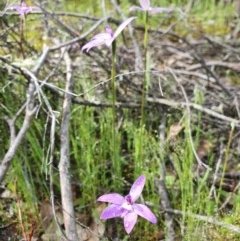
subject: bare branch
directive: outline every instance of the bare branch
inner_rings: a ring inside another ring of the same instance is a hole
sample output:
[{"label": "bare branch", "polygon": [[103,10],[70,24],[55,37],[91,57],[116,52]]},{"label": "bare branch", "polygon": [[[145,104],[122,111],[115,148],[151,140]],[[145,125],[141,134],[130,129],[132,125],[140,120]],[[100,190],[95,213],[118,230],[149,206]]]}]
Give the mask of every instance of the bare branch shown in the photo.
[{"label": "bare branch", "polygon": [[211,217],[195,214],[188,212],[183,212],[179,210],[171,209],[166,209],[163,211],[177,215],[183,216],[185,215],[192,218],[214,225],[219,226],[223,228],[225,228],[231,231],[236,233],[240,233],[240,228],[237,226],[220,221],[213,217]]},{"label": "bare branch", "polygon": [[[69,130],[70,112],[71,102],[72,96],[68,94],[65,94],[63,105],[62,117],[61,128],[61,148],[60,153],[61,153],[59,165],[60,177],[61,196],[62,202],[64,222],[66,233],[67,238],[72,241],[77,241],[78,239],[74,211],[72,196],[71,184],[69,166],[70,168],[69,151]],[[67,52],[64,52],[64,59],[66,63],[66,92],[71,92],[73,88],[72,67],[72,62]]]},{"label": "bare branch", "polygon": [[[161,205],[164,210],[172,208],[171,207],[170,202],[169,200],[167,191],[165,185],[165,181],[162,177],[161,179],[156,181],[158,187],[158,191],[161,198]],[[166,240],[169,241],[174,241],[176,236],[173,226],[174,228],[174,223],[173,225],[174,219],[174,215],[171,213],[166,212],[164,215],[166,227],[167,229],[167,235]]]},{"label": "bare branch", "polygon": [[[27,94],[27,103],[24,121],[20,130],[14,139],[13,139],[12,140],[9,148],[2,161],[1,160],[0,169],[0,183],[2,182],[11,164],[13,158],[17,151],[17,150],[21,143],[25,135],[31,124],[34,115],[37,109],[35,105],[35,90],[36,90],[34,81],[31,81],[29,85],[28,91]],[[12,133],[12,139],[13,135]],[[12,122],[11,125],[12,127]]]}]

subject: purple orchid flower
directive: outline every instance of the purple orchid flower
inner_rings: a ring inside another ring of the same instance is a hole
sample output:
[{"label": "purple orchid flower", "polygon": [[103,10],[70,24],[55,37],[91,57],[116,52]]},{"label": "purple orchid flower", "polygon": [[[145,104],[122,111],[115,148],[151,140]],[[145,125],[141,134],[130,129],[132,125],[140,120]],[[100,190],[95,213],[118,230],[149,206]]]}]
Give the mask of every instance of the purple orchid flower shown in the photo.
[{"label": "purple orchid flower", "polygon": [[133,11],[137,10],[144,11],[148,11],[150,15],[151,14],[154,14],[164,12],[171,12],[172,10],[171,8],[157,7],[154,8],[150,6],[150,0],[139,0],[140,6],[142,7],[136,6],[134,6],[130,7],[129,11]]},{"label": "purple orchid flower", "polygon": [[130,17],[120,24],[120,25],[116,30],[114,33],[110,26],[106,26],[105,31],[105,33],[100,33],[96,35],[86,44],[82,47],[82,51],[86,50],[87,53],[91,48],[98,46],[106,44],[109,48],[110,47],[112,43],[123,30],[132,20],[136,18],[137,17]]},{"label": "purple orchid flower", "polygon": [[38,10],[36,11],[40,10],[40,8],[35,6],[27,6],[25,2],[22,2],[21,5],[11,5],[7,6],[6,10],[14,10],[18,12],[23,19],[25,15],[26,14],[35,10]]},{"label": "purple orchid flower", "polygon": [[152,223],[157,223],[157,220],[155,216],[152,212],[146,205],[142,204],[137,204],[134,202],[138,199],[142,192],[143,188],[145,184],[146,178],[143,174],[137,178],[137,179],[133,184],[128,195],[124,197],[119,194],[115,193],[107,194],[101,196],[96,200],[103,202],[113,203],[105,209],[101,214],[100,218],[104,220],[118,217],[122,217],[124,221],[124,227],[128,235],[132,230],[137,220],[138,215],[144,218]]}]

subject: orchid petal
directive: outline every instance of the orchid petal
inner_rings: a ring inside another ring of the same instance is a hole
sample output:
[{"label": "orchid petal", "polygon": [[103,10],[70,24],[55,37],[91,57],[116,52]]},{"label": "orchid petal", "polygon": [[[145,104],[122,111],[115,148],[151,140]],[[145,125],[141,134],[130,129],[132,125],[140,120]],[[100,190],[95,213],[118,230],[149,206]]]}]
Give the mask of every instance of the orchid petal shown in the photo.
[{"label": "orchid petal", "polygon": [[125,211],[125,210],[120,207],[119,205],[112,204],[106,208],[102,213],[100,217],[100,218],[104,220],[118,217],[121,217]]},{"label": "orchid petal", "polygon": [[82,51],[86,50],[87,53],[91,48],[102,45],[105,43],[105,40],[99,39],[95,39],[97,40],[93,40],[89,42],[82,47]]},{"label": "orchid petal", "polygon": [[82,47],[82,51],[86,49],[87,49],[86,52],[87,52],[93,47],[102,46],[100,45],[106,44],[106,41],[111,37],[109,37],[110,35],[105,33],[101,33],[96,35],[91,39],[91,41],[86,44]]},{"label": "orchid petal", "polygon": [[108,24],[105,28],[106,33],[108,33],[112,38],[113,34],[113,30],[112,29]]},{"label": "orchid petal", "polygon": [[137,214],[133,212],[130,212],[124,216],[124,227],[127,233],[129,234],[132,230],[136,223],[137,219]]},{"label": "orchid petal", "polygon": [[115,40],[111,38],[111,39],[106,40],[105,43],[107,47],[110,47],[111,46],[113,41]]},{"label": "orchid petal", "polygon": [[32,12],[32,8],[30,6],[29,8],[23,9],[22,8],[23,13],[28,14],[26,13]]},{"label": "orchid petal", "polygon": [[110,34],[108,33],[100,33],[96,35],[91,39],[91,41],[86,44],[82,47],[82,51],[86,50],[87,53],[92,47],[95,47],[100,46],[104,44],[107,44],[107,41],[112,38]]},{"label": "orchid petal", "polygon": [[122,208],[128,211],[133,211],[132,205],[130,204],[128,204],[130,203],[125,200],[121,206]]},{"label": "orchid petal", "polygon": [[147,11],[142,8],[138,6],[132,6],[129,8],[129,12],[136,11]]},{"label": "orchid petal", "polygon": [[134,202],[138,199],[142,192],[143,188],[144,187],[146,178],[145,175],[142,175],[137,178],[137,179],[133,184],[131,188],[129,193],[131,197],[132,201],[133,202]]},{"label": "orchid petal", "polygon": [[135,213],[144,218],[152,223],[157,223],[157,221],[156,217],[152,212],[146,205],[140,204],[133,204],[133,208]]},{"label": "orchid petal", "polygon": [[8,9],[17,11],[19,14],[22,10],[21,6],[15,5],[11,5],[7,7],[6,10],[8,10]]},{"label": "orchid petal", "polygon": [[40,11],[42,9],[36,6],[31,6],[29,7],[30,11]]},{"label": "orchid petal", "polygon": [[108,33],[101,33],[97,34],[94,36],[93,37],[91,40],[95,40],[100,39],[98,40],[102,39],[100,40],[106,40],[112,38],[110,34]]},{"label": "orchid petal", "polygon": [[96,200],[98,201],[105,202],[109,202],[117,205],[121,205],[123,204],[125,200],[124,197],[119,194],[115,193],[110,193],[112,194],[106,194],[101,196]]},{"label": "orchid petal", "polygon": [[139,2],[143,10],[147,11],[150,7],[150,0],[139,0]]},{"label": "orchid petal", "polygon": [[121,23],[114,33],[112,39],[112,43],[116,38],[123,30],[132,20],[136,18],[137,17],[131,17],[127,19]]},{"label": "orchid petal", "polygon": [[106,32],[104,33],[100,33],[94,36],[91,40],[91,41],[86,44],[82,47],[82,51],[86,50],[87,53],[92,47],[94,47],[99,46],[105,44],[109,47],[110,47],[112,43],[115,39],[132,20],[136,18],[137,17],[132,17],[127,19],[122,23],[120,25],[114,33],[113,33],[112,29],[108,26],[106,26]]},{"label": "orchid petal", "polygon": [[24,18],[24,15],[28,13],[33,11],[34,10],[42,10],[38,7],[34,6],[27,6],[25,2],[22,2],[21,5],[10,5],[6,7],[6,10],[14,10],[18,12],[21,16],[22,17]]},{"label": "orchid petal", "polygon": [[165,12],[168,13],[173,11],[173,9],[171,8],[160,7],[156,7],[154,8],[150,8],[148,12],[150,13],[148,14],[153,14]]}]

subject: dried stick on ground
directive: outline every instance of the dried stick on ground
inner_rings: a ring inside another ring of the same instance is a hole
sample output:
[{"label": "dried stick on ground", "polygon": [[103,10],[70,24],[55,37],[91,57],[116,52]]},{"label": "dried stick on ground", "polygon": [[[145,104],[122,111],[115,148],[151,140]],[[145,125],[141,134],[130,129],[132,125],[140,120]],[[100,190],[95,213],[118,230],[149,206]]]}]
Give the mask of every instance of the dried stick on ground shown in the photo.
[{"label": "dried stick on ground", "polygon": [[[161,198],[161,205],[162,209],[170,209],[171,207],[170,202],[168,196],[167,190],[166,190],[164,177],[161,177],[161,179],[156,181],[156,183],[158,187],[158,192]],[[171,213],[166,212],[164,215],[167,232],[167,236],[165,240],[168,241],[174,241],[176,236],[175,233],[173,224],[174,220],[174,215]],[[164,171],[165,173],[165,168],[161,167]]]},{"label": "dried stick on ground", "polygon": [[[36,111],[35,100],[35,91],[36,89],[34,81],[32,80],[29,85],[27,93],[27,103],[26,107],[25,116],[22,126],[15,138],[14,136],[15,130],[14,124],[15,125],[16,118],[17,117],[13,117],[14,123],[13,121],[9,121],[7,122],[12,124],[10,125],[9,125],[11,136],[11,141],[10,146],[2,161],[1,160],[0,169],[0,183],[2,182],[11,164],[13,158],[17,151],[17,150],[21,143],[27,131],[31,124],[34,115]],[[16,116],[19,114],[17,112]]]},{"label": "dried stick on ground", "polygon": [[[74,241],[78,241],[76,225],[75,220],[74,210],[72,196],[71,184],[69,168],[70,164],[69,153],[69,133],[70,111],[71,101],[72,97],[68,94],[65,94],[63,105],[62,115],[61,130],[61,148],[60,153],[61,153],[59,166],[60,180],[61,194],[63,213],[65,229],[68,240]],[[72,63],[67,51],[64,54],[64,59],[66,63],[66,92],[72,92],[73,85],[72,70]]]},{"label": "dried stick on ground", "polygon": [[189,212],[185,212],[185,213],[179,210],[171,209],[165,209],[164,211],[168,213],[175,214],[173,215],[178,215],[182,216],[185,215],[192,218],[217,226],[219,226],[223,228],[227,229],[233,232],[238,233],[240,234],[240,227],[227,223],[220,221],[213,217],[206,216],[195,214]]}]

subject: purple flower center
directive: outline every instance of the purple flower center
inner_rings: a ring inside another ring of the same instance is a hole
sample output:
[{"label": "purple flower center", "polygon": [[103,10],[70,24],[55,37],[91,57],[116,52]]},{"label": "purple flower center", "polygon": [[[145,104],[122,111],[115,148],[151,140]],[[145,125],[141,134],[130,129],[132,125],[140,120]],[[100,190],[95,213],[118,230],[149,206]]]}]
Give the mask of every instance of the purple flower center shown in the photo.
[{"label": "purple flower center", "polygon": [[112,38],[113,36],[113,31],[110,26],[107,25],[105,28],[106,33],[110,34]]},{"label": "purple flower center", "polygon": [[128,195],[125,197],[125,201],[126,200],[128,205],[132,205],[132,199],[130,195]]}]

